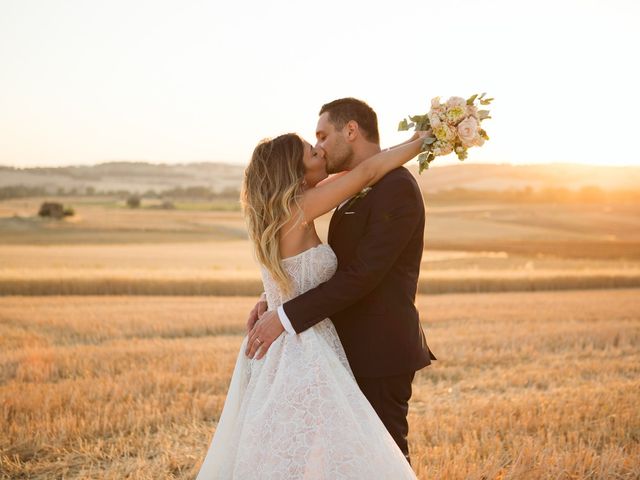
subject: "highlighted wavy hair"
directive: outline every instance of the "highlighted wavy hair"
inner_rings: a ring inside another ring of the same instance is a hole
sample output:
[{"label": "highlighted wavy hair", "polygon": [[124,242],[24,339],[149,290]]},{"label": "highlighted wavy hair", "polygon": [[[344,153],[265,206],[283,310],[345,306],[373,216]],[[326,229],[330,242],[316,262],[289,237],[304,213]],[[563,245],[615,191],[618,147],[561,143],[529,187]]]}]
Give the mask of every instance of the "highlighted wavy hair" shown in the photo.
[{"label": "highlighted wavy hair", "polygon": [[279,242],[283,227],[292,216],[292,206],[297,204],[302,192],[302,186],[305,170],[303,161],[304,143],[297,134],[289,133],[270,139],[263,140],[255,147],[249,166],[245,169],[241,195],[241,204],[248,230],[248,234],[253,243],[257,259],[268,270],[283,292],[291,293],[291,279],[283,267],[279,249]]}]

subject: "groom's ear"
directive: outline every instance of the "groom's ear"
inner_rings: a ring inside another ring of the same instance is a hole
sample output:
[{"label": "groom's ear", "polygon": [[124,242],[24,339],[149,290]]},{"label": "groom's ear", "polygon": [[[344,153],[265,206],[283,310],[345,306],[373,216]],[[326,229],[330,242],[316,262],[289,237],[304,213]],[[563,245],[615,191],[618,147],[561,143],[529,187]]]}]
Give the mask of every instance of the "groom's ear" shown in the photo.
[{"label": "groom's ear", "polygon": [[354,120],[351,120],[345,124],[345,133],[347,140],[351,141],[355,141],[358,137],[360,135],[358,122]]}]

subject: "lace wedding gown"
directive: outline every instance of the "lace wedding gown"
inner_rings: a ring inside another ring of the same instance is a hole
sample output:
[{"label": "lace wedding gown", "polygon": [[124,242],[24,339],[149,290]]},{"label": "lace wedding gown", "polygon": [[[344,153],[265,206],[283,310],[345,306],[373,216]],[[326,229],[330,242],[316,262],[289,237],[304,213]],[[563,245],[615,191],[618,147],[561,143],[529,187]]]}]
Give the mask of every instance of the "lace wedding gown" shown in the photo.
[{"label": "lace wedding gown", "polygon": [[[250,359],[245,355],[246,336],[241,346],[222,413],[209,449],[198,475],[197,480],[254,480],[271,479],[275,480],[400,479],[416,479],[414,473],[398,447],[357,385],[334,327],[328,318],[297,335],[283,334],[274,341],[264,358],[260,360]],[[294,293],[288,297],[283,296],[269,272],[263,267],[262,274],[269,310],[329,279],[337,269],[337,258],[329,245],[322,244],[283,260],[284,267],[293,279]]]}]

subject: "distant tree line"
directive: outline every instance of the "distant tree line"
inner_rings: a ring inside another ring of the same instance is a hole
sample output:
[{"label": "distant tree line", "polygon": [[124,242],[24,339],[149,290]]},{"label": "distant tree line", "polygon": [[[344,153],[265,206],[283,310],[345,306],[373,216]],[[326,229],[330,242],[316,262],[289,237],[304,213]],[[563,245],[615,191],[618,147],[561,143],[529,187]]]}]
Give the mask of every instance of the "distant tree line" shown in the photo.
[{"label": "distant tree line", "polygon": [[199,200],[238,200],[240,193],[238,188],[232,187],[228,187],[222,190],[215,190],[209,187],[201,186],[177,187],[160,191],[149,189],[143,193],[120,189],[118,190],[96,190],[93,186],[77,188],[79,187],[66,188],[60,187],[53,189],[42,186],[30,186],[18,185],[0,187],[0,200],[5,199],[50,196],[107,196],[111,197],[115,196],[124,198],[134,196],[138,196],[142,198],[198,199]]},{"label": "distant tree line", "polygon": [[495,190],[482,190],[458,188],[423,194],[425,202],[475,202],[486,201],[500,203],[562,203],[591,204],[627,204],[640,202],[640,190],[605,190],[596,186],[586,186],[576,190],[560,187],[549,187],[537,190],[530,187],[519,189]]},{"label": "distant tree line", "polygon": [[151,189],[141,196],[143,197],[154,198],[191,199],[219,200],[221,199],[238,200],[240,195],[239,189],[234,187],[228,187],[220,191],[212,190],[211,188],[202,186],[192,186],[188,187],[177,187],[157,193]]},{"label": "distant tree line", "polygon": [[8,186],[0,187],[0,199],[23,198],[30,197],[34,197],[45,196],[50,194],[46,188],[42,187],[31,187],[21,185],[17,186]]},{"label": "distant tree line", "polygon": [[[459,188],[424,193],[425,202],[472,202],[487,201],[499,203],[572,203],[600,204],[604,203],[621,204],[640,203],[640,188],[636,190],[606,190],[596,186],[586,186],[579,189],[571,189],[564,187],[549,187],[541,189],[526,188],[499,190],[483,190]],[[105,190],[98,191],[93,187],[67,189],[60,187],[52,192],[51,188],[19,185],[0,187],[0,200],[15,198],[62,196],[104,196],[125,198],[136,197],[147,199],[185,200],[185,199],[210,201],[219,200],[227,200],[238,201],[240,193],[237,187],[228,187],[222,190],[217,190],[204,186],[176,187],[160,191],[149,189],[143,193],[124,190]]]}]

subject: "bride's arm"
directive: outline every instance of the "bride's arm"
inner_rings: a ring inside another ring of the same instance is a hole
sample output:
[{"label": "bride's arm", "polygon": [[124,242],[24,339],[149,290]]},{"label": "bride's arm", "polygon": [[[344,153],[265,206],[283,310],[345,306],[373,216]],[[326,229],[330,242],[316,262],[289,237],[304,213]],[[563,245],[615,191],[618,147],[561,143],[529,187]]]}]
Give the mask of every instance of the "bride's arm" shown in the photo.
[{"label": "bride's arm", "polygon": [[302,213],[304,217],[304,221],[308,222],[330,211],[345,200],[351,197],[366,187],[374,184],[390,171],[404,164],[420,153],[423,141],[423,134],[419,133],[416,138],[389,150],[383,151],[363,161],[353,169],[338,178],[327,183],[308,190],[303,194],[301,203]]},{"label": "bride's arm", "polygon": [[343,176],[348,173],[348,171],[344,171],[342,172],[336,173],[329,176],[315,185],[315,188],[317,188],[335,181],[342,176]]},{"label": "bride's arm", "polygon": [[[415,132],[412,137],[405,141],[401,143],[387,148],[386,150],[391,150],[407,144],[419,138],[421,138],[421,133],[423,132]],[[427,131],[428,134],[431,131]]]},{"label": "bride's arm", "polygon": [[[341,172],[330,175],[325,179],[317,183],[315,186],[317,188],[335,181],[341,177],[348,173],[348,171]],[[389,147],[382,151],[387,151],[399,147],[419,138],[418,132],[416,132],[411,138],[399,144]]]}]

